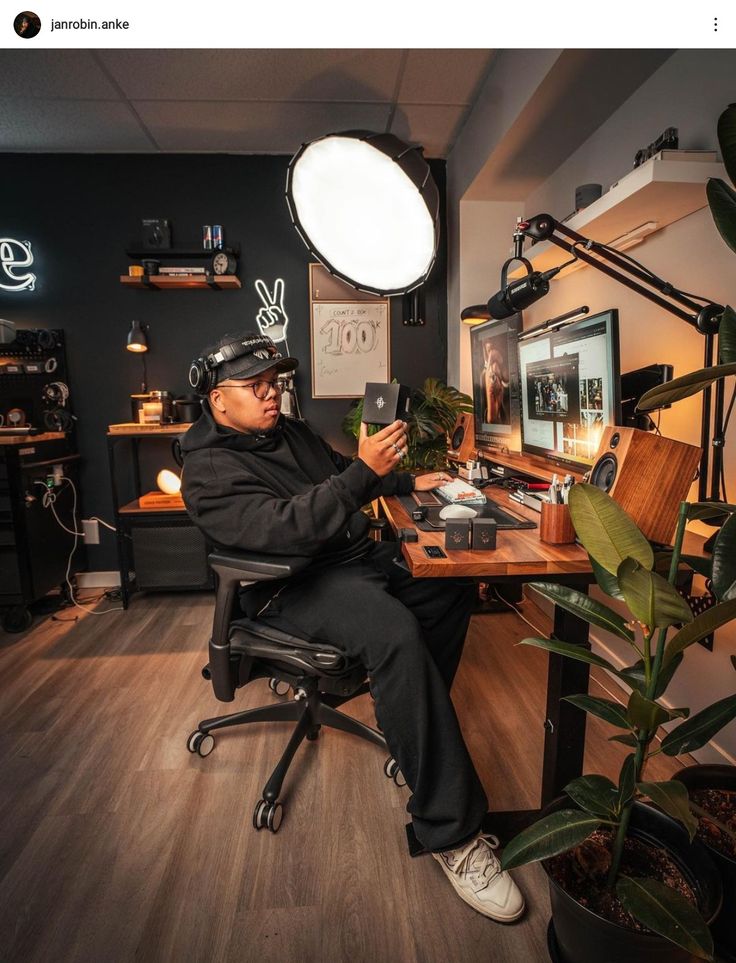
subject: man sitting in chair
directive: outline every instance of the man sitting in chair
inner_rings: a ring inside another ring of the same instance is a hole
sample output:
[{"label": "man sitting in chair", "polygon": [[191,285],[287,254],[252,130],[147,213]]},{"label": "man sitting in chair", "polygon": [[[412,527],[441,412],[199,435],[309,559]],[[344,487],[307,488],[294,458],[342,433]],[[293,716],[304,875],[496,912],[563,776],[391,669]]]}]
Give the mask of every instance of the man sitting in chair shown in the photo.
[{"label": "man sitting in chair", "polygon": [[281,584],[259,582],[241,596],[245,614],[302,637],[326,640],[362,663],[369,676],[378,724],[412,794],[407,807],[417,839],[437,860],[461,898],[480,913],[502,923],[519,919],[525,906],[522,895],[493,852],[498,842],[480,832],[488,801],[467,750],[449,694],[462,650],[475,595],[473,584],[447,579],[415,579],[395,558],[394,546],[368,538],[369,520],[360,508],[378,496],[432,490],[451,479],[443,471],[417,476],[398,471],[407,449],[406,424],[398,420],[370,437],[362,424],[357,458],[351,459],[333,450],[303,422],[284,418],[279,412],[286,374],[297,368],[298,360],[282,356],[270,338],[257,333],[225,336],[193,365],[192,383],[205,395],[202,415],[184,436],[183,498],[193,520],[214,543],[231,549],[268,554],[312,557],[313,563],[304,573]]}]

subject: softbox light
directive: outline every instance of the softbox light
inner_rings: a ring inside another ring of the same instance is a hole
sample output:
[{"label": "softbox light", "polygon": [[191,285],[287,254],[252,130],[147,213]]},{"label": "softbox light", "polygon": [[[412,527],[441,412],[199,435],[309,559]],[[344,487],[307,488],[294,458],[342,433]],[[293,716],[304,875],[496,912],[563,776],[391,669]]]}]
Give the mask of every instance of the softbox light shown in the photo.
[{"label": "softbox light", "polygon": [[439,236],[439,193],[420,147],[411,147],[393,135],[358,131],[348,131],[325,136],[302,146],[292,159],[288,169],[286,195],[291,218],[308,249],[331,273],[357,289],[381,295],[404,294],[425,282],[435,260]]}]

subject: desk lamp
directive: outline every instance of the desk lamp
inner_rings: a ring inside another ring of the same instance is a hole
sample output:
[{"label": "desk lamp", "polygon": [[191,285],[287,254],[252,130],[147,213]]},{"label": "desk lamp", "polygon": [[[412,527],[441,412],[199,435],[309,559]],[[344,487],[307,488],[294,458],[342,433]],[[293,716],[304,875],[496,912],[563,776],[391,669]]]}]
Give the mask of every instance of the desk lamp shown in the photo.
[{"label": "desk lamp", "polygon": [[134,320],[131,324],[130,330],[127,337],[127,350],[140,355],[143,367],[143,372],[141,384],[141,393],[148,393],[147,380],[146,355],[148,349],[148,342],[146,332],[148,325],[141,325],[141,322]]}]

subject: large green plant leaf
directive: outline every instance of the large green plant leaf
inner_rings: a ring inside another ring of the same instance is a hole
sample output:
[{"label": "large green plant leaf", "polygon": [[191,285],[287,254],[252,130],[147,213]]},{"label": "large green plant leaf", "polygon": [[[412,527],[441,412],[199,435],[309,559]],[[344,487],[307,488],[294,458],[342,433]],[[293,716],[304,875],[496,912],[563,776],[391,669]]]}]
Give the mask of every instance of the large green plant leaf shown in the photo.
[{"label": "large green plant leaf", "polygon": [[661,782],[641,782],[637,784],[638,791],[647,797],[666,813],[683,824],[688,833],[690,840],[694,839],[698,826],[698,820],[690,810],[688,791],[682,782],[672,780]]},{"label": "large green plant leaf", "polygon": [[622,560],[617,573],[618,581],[628,606],[637,620],[650,627],[667,627],[675,624],[692,622],[694,616],[688,605],[668,581],[657,574],[644,568],[632,557]]},{"label": "large green plant leaf", "polygon": [[625,619],[617,613],[603,604],[583,593],[569,587],[553,583],[535,583],[531,586],[556,605],[589,623],[612,633],[628,642],[633,642],[635,637],[633,632],[627,628]]},{"label": "large green plant leaf", "polygon": [[706,187],[706,194],[712,216],[716,226],[723,240],[732,250],[736,253],[736,192],[724,181],[719,178],[709,178]]},{"label": "large green plant leaf", "polygon": [[729,587],[726,591],[723,596],[723,601],[730,601],[736,599],[736,581]]},{"label": "large green plant leaf", "polygon": [[661,748],[664,753],[671,756],[694,751],[702,747],[726,725],[736,717],[736,695],[732,695],[715,703],[686,720],[664,738],[661,744]]},{"label": "large green plant leaf", "polygon": [[637,411],[645,412],[654,410],[676,402],[699,392],[720,378],[736,374],[736,363],[732,363],[709,367],[697,370],[651,389],[640,398],[637,407]]},{"label": "large green plant leaf", "polygon": [[736,362],[736,312],[731,306],[726,306],[719,325],[718,341],[719,363],[724,364],[732,362]]},{"label": "large green plant leaf", "polygon": [[638,528],[618,504],[608,495],[593,485],[582,483],[571,487],[569,495],[569,505],[571,517],[577,534],[588,553],[610,574],[615,575],[621,562],[628,557],[634,558],[646,569],[653,568],[654,558],[652,548]]},{"label": "large green plant leaf", "polygon": [[[640,659],[635,664],[619,671],[621,676],[627,684],[639,691],[641,695],[646,695],[647,685],[644,664]],[[684,657],[680,654],[674,656],[670,662],[663,661],[658,677],[654,693],[654,699],[661,697],[666,690],[675,672]]]},{"label": "large green plant leaf", "polygon": [[731,515],[719,531],[713,548],[712,565],[712,587],[713,593],[720,601],[736,579],[736,515]]},{"label": "large green plant leaf", "polygon": [[695,572],[706,578],[710,578],[712,570],[712,559],[708,557],[683,554],[680,557],[680,561],[688,566]]},{"label": "large green plant leaf", "polygon": [[638,741],[632,733],[622,735],[617,735],[609,737],[608,741],[618,742],[628,747],[634,748],[638,748]]},{"label": "large green plant leaf", "polygon": [[690,503],[688,507],[687,516],[688,521],[697,520],[704,520],[722,517],[727,518],[729,514],[736,512],[736,505],[723,502],[707,502]]},{"label": "large green plant leaf", "polygon": [[625,909],[651,930],[701,959],[713,961],[713,941],[709,930],[697,909],[683,896],[664,884],[654,880],[630,877],[621,874],[616,885],[616,893]]},{"label": "large green plant leaf", "polygon": [[666,647],[663,658],[663,671],[671,661],[671,660],[692,644],[700,641],[722,626],[736,619],[736,599],[731,599],[720,603],[706,610],[696,617],[690,624],[686,625],[671,638]]},{"label": "large green plant leaf", "polygon": [[579,807],[592,815],[609,820],[615,819],[617,814],[618,788],[611,780],[603,776],[594,774],[575,778],[563,789]]},{"label": "large green plant leaf", "polygon": [[664,722],[670,720],[670,713],[660,705],[642,695],[636,688],[631,694],[627,709],[627,716],[631,725],[645,731],[652,731]]},{"label": "large green plant leaf", "polygon": [[582,842],[596,829],[600,826],[602,820],[587,813],[571,809],[565,809],[543,818],[518,835],[505,847],[501,862],[504,870],[550,857],[570,849]]},{"label": "large green plant leaf", "polygon": [[535,637],[522,639],[518,644],[523,645],[530,645],[541,648],[553,653],[604,668],[618,676],[620,672],[614,665],[583,646],[554,640]]},{"label": "large green plant leaf", "polygon": [[619,728],[630,729],[631,727],[626,715],[626,709],[618,703],[606,699],[583,694],[563,697],[563,700],[590,714],[595,716]]},{"label": "large green plant leaf", "polygon": [[589,557],[596,582],[603,592],[609,596],[623,601],[623,595],[615,575],[611,574],[596,561],[590,554]]},{"label": "large green plant leaf", "polygon": [[719,117],[717,128],[718,141],[723,162],[729,177],[734,185],[736,185],[736,104],[730,104]]}]

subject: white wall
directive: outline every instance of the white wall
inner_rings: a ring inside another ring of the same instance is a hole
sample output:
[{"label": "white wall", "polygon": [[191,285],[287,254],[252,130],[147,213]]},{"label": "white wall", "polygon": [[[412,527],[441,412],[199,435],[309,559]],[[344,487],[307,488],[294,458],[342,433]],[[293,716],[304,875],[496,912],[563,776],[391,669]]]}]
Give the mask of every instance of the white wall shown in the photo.
[{"label": "white wall", "polygon": [[[574,187],[579,184],[598,181],[605,189],[631,168],[635,152],[668,126],[679,127],[681,148],[716,148],[716,118],[729,103],[736,101],[736,53],[732,51],[678,51],[585,142],[558,170],[523,202],[526,216],[545,211],[562,218],[573,209]],[[614,306],[620,310],[622,371],[654,362],[670,362],[678,376],[702,366],[703,338],[689,326],[592,269],[586,267],[552,284],[552,293],[524,314],[527,327],[586,302],[593,312]],[[707,207],[652,236],[628,252],[678,287],[722,302],[736,305],[736,256],[721,242]],[[458,287],[462,304],[481,302],[498,288],[498,268],[507,256],[518,207],[518,203],[461,202],[458,213],[461,262]],[[735,691],[736,677],[728,657],[736,651],[736,626],[718,632],[713,654],[696,644],[687,651],[685,661],[666,698],[675,705],[688,705],[694,711]],[[688,442],[699,443],[700,399],[698,395],[661,414],[662,434]],[[459,383],[467,390],[471,382],[467,354],[468,336],[450,312],[448,339],[457,345],[448,359],[457,359]],[[723,731],[701,757],[718,760],[720,752],[736,758],[736,722]],[[731,502],[736,499],[736,425],[732,428],[725,456],[727,486]],[[602,641],[614,659],[629,655],[624,644],[609,637]]]}]

